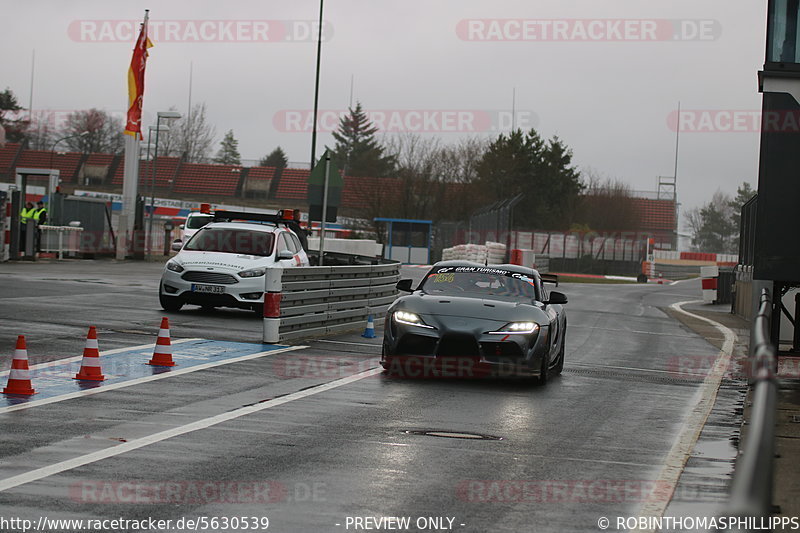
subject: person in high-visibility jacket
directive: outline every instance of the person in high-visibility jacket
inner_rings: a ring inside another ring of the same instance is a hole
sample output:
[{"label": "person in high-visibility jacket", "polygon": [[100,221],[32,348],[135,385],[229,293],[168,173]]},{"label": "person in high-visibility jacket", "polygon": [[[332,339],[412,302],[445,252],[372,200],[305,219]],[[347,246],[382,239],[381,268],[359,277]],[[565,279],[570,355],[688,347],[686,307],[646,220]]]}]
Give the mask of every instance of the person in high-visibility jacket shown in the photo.
[{"label": "person in high-visibility jacket", "polygon": [[36,212],[33,202],[27,202],[24,208],[20,212],[20,234],[19,251],[24,253],[27,234],[28,223],[33,220]]},{"label": "person in high-visibility jacket", "polygon": [[47,218],[47,211],[42,200],[39,200],[36,207],[33,218],[36,222],[36,226],[35,248],[37,252],[41,252],[41,230],[39,226],[46,224]]}]

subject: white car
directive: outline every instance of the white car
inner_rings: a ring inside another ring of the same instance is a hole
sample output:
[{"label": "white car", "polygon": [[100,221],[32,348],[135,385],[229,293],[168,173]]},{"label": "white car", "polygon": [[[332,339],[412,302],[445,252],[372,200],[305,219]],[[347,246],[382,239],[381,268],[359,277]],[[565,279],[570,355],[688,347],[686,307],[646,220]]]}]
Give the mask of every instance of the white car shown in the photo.
[{"label": "white car", "polygon": [[174,257],[166,263],[159,288],[159,297],[162,308],[168,311],[179,311],[184,304],[200,305],[205,308],[230,307],[249,309],[261,313],[263,308],[266,269],[270,267],[286,267],[309,266],[309,260],[296,234],[280,223],[224,222],[211,222],[199,229]]},{"label": "white car", "polygon": [[206,212],[193,211],[188,214],[185,222],[182,227],[183,231],[181,243],[184,244],[201,228],[214,220],[214,215]]}]

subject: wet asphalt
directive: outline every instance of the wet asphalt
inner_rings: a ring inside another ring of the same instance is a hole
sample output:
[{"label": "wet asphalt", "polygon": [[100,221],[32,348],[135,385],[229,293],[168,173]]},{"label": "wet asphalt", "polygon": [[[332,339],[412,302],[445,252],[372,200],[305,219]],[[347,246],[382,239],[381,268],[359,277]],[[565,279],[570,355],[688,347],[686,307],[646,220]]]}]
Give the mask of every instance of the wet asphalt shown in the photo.
[{"label": "wet asphalt", "polygon": [[[565,372],[543,387],[520,380],[400,379],[377,372],[381,338],[364,339],[358,333],[294,343],[307,347],[14,412],[0,412],[0,483],[7,478],[142,439],[251,406],[282,403],[0,491],[0,518],[172,520],[170,531],[239,531],[269,518],[269,531],[304,532],[366,531],[380,517],[408,518],[408,531],[598,531],[597,519],[623,517],[635,516],[649,495],[703,380],[681,361],[714,358],[718,350],[661,310],[672,303],[700,298],[699,280],[673,285],[562,284],[560,289],[569,296]],[[16,335],[26,334],[31,364],[81,355],[88,325],[97,325],[101,351],[154,343],[161,316],[169,316],[173,339],[197,338],[248,343],[260,343],[262,321],[252,313],[232,310],[204,311],[191,306],[178,313],[163,313],[156,300],[160,264],[104,261],[0,265],[0,371],[9,368]],[[719,506],[732,465],[721,459],[710,471],[700,470],[702,486],[686,477],[677,496],[693,503],[687,512],[708,513]],[[723,430],[705,429],[710,438],[725,442],[726,428],[732,428],[736,394],[723,395],[710,421]],[[118,531],[157,531],[146,524],[129,524]],[[188,528],[186,521],[205,517],[207,527]],[[407,268],[405,272],[419,279],[424,270]],[[334,381],[361,373],[363,377],[339,384]],[[691,499],[692,489],[711,496]]]}]

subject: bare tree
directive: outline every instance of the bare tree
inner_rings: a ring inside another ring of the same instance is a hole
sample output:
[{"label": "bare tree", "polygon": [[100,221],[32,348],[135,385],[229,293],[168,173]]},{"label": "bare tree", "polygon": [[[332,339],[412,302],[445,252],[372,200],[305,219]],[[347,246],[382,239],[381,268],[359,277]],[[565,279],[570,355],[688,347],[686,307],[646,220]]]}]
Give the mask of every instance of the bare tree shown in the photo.
[{"label": "bare tree", "polygon": [[480,203],[480,199],[474,192],[472,185],[477,177],[477,165],[489,144],[477,138],[463,140],[453,145],[444,145],[439,138],[426,138],[414,133],[407,133],[390,137],[386,143],[388,152],[394,155],[398,167],[396,175],[401,183],[399,205],[400,216],[407,218],[439,220],[458,220],[466,218]]},{"label": "bare tree", "polygon": [[[123,151],[124,143],[123,130],[124,126],[121,118],[112,116],[108,112],[93,108],[88,110],[77,111],[69,114],[63,127],[59,133],[63,136],[71,136],[63,141],[69,150],[87,153],[106,153],[117,154]],[[80,135],[85,132],[89,133]]]},{"label": "bare tree", "polygon": [[628,184],[616,178],[605,177],[595,170],[590,168],[581,172],[585,188],[583,194],[578,198],[574,211],[572,223],[597,231],[621,231],[635,229],[640,224],[634,203],[632,192]]},{"label": "bare tree", "polygon": [[[159,142],[159,153],[168,156],[181,157],[185,161],[191,163],[208,163],[216,134],[216,128],[208,122],[206,104],[202,102],[194,105],[189,115],[176,120],[171,123],[169,132],[164,133]],[[174,106],[170,110],[177,110]]]},{"label": "bare tree", "polygon": [[41,111],[35,113],[26,131],[26,137],[28,141],[28,148],[36,150],[49,150],[53,147],[53,143],[56,139],[57,135],[55,118],[55,114],[51,111]]}]

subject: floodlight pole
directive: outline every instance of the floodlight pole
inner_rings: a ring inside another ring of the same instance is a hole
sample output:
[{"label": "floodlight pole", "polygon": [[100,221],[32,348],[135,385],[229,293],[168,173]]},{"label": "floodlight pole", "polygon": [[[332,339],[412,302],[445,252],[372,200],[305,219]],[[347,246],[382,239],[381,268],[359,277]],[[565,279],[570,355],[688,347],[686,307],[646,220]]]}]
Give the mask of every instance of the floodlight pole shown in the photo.
[{"label": "floodlight pole", "polygon": [[329,151],[326,150],[325,155],[325,172],[323,192],[322,215],[322,219],[320,229],[319,260],[319,266],[324,266],[324,244],[326,225],[329,182],[330,160],[330,156]]},{"label": "floodlight pole", "polygon": [[317,132],[317,122],[318,110],[319,90],[321,49],[323,25],[323,6],[324,0],[320,0],[319,22],[318,37],[316,63],[315,86],[312,133],[310,169],[313,169],[315,165],[315,152]]}]

